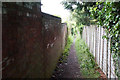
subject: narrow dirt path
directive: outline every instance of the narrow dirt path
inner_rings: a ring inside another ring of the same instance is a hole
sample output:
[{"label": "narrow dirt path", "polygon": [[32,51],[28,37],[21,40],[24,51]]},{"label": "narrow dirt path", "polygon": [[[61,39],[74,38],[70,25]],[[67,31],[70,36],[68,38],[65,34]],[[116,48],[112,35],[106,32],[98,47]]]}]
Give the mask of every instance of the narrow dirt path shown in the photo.
[{"label": "narrow dirt path", "polygon": [[67,60],[67,64],[64,68],[64,72],[62,77],[65,78],[81,78],[80,70],[80,66],[79,66],[76,54],[75,45],[75,40],[74,40],[72,45],[71,46],[69,55]]},{"label": "narrow dirt path", "polygon": [[75,40],[74,40],[72,45],[71,46],[69,55],[67,61],[67,63],[62,63],[64,64],[59,65],[59,70],[57,71],[55,76],[53,77],[58,78],[81,78],[80,70],[80,66],[79,66],[76,54],[75,45]]}]

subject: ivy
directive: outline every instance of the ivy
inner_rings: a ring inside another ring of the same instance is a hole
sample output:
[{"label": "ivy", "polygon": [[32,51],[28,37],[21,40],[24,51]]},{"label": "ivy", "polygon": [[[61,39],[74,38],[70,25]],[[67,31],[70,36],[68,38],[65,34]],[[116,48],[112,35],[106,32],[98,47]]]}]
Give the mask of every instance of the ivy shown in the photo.
[{"label": "ivy", "polygon": [[106,33],[110,35],[108,36],[103,36],[104,39],[105,37],[108,41],[109,37],[111,40],[111,53],[112,53],[115,64],[115,72],[118,77],[120,77],[119,70],[118,72],[119,68],[118,70],[119,66],[118,61],[120,57],[120,2],[96,2],[96,6],[95,4],[91,9],[90,7],[91,17],[92,17],[97,20],[98,27],[99,26],[101,26],[105,28],[106,29]]}]

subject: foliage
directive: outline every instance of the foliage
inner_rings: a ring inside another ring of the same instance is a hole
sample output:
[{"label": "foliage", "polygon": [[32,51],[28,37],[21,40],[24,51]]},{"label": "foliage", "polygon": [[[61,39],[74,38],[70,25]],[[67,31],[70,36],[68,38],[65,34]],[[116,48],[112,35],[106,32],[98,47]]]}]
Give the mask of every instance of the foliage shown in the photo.
[{"label": "foliage", "polygon": [[95,62],[94,59],[93,55],[89,52],[89,50],[87,46],[81,38],[80,40],[80,36],[77,36],[77,38],[75,44],[75,49],[76,47],[78,61],[80,65],[80,69],[83,76],[83,77],[88,78],[98,78],[100,76],[99,72],[98,72],[95,70],[97,67]]},{"label": "foliage", "polygon": [[54,14],[56,15],[53,15],[60,18],[62,16],[58,15]]},{"label": "foliage", "polygon": [[107,39],[108,41],[110,37],[111,40],[111,52],[113,55],[114,60],[116,64],[115,63],[116,70],[115,68],[115,72],[120,78],[120,74],[118,72],[119,69],[117,68],[119,67],[118,64],[118,58],[120,58],[120,2],[97,2],[96,5],[92,6],[94,7],[90,9],[91,15],[91,17],[95,18],[97,21],[98,26],[101,26],[105,28],[106,30],[107,35],[105,35],[102,37]]},{"label": "foliage", "polygon": [[69,54],[70,47],[72,43],[72,36],[68,36],[67,43],[61,57],[59,61],[59,63],[61,63],[65,61],[66,61],[67,57]]},{"label": "foliage", "polygon": [[80,27],[79,29],[81,37],[82,38],[83,27]]},{"label": "foliage", "polygon": [[92,23],[95,24],[96,22],[98,26],[103,26],[101,27],[105,28],[107,35],[105,35],[102,37],[107,39],[108,42],[110,39],[111,43],[111,52],[113,56],[115,64],[116,70],[115,68],[115,72],[119,78],[120,76],[118,69],[119,71],[120,69],[120,64],[118,64],[118,58],[120,61],[120,29],[119,31],[120,27],[120,2],[92,2],[94,3],[86,2],[71,2],[63,1],[63,4],[65,8],[66,9],[70,10],[72,13],[72,17],[76,23],[76,25],[77,27],[81,25],[81,24],[84,25],[88,25]]},{"label": "foliage", "polygon": [[89,8],[93,6],[95,3],[96,2],[91,2],[85,3],[87,2],[80,2],[82,3],[78,2],[73,2],[63,1],[62,3],[65,8],[66,9],[70,10],[72,14],[72,18],[75,20],[76,24],[76,26],[80,26],[81,24],[86,25],[90,25],[90,16],[89,18],[90,15]]}]

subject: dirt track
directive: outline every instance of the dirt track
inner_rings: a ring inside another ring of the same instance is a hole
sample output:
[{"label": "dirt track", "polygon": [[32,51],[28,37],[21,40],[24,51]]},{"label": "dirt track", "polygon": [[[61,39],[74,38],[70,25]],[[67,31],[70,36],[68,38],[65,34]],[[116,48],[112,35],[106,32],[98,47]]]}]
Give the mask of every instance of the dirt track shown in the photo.
[{"label": "dirt track", "polygon": [[73,43],[71,46],[69,55],[66,63],[63,63],[59,65],[59,69],[53,77],[58,78],[81,78],[80,70],[80,66],[79,66],[76,54],[75,47],[75,39]]}]

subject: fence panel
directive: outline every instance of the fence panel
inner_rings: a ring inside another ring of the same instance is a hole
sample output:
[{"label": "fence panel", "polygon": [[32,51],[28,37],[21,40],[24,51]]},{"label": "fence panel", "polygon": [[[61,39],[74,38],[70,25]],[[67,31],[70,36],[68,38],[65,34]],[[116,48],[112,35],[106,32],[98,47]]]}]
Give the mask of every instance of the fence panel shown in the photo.
[{"label": "fence panel", "polygon": [[97,63],[101,69],[105,74],[108,78],[117,78],[117,76],[115,74],[115,69],[113,60],[112,55],[110,52],[110,38],[109,40],[105,39],[102,38],[103,35],[107,35],[104,28],[95,26],[96,25],[92,25],[90,26],[86,26],[83,28],[83,32],[82,37],[84,41],[85,41],[89,48],[91,53],[92,53],[95,58],[95,59]]}]

